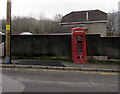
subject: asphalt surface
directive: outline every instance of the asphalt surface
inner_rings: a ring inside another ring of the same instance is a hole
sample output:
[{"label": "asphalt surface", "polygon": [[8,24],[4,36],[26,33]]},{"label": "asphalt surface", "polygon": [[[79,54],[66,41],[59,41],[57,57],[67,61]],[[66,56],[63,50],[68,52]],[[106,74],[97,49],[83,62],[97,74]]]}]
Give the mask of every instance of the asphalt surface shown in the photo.
[{"label": "asphalt surface", "polygon": [[[24,87],[23,93],[24,92],[118,92],[118,74],[111,73],[107,73],[89,72],[71,72],[67,71],[45,70],[20,69],[3,69],[2,71],[3,75],[5,75],[10,78],[19,82],[18,85],[21,83],[23,85],[19,87]],[[4,84],[3,88],[5,89],[6,87]],[[2,79],[4,83],[4,81],[6,79]],[[11,87],[16,87],[16,85]]]}]

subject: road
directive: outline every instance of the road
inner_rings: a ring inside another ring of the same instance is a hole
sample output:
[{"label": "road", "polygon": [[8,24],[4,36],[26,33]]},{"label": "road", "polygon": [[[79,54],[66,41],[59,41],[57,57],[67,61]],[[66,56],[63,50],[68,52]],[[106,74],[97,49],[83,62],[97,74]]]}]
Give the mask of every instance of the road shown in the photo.
[{"label": "road", "polygon": [[[2,74],[8,77],[9,77],[14,80],[17,81],[23,85],[21,86],[25,88],[20,92],[118,92],[118,75],[117,73],[113,73],[95,72],[80,72],[66,71],[48,70],[42,70],[24,69],[3,69],[2,72]],[[3,85],[4,90],[7,88],[5,87],[7,86]],[[4,83],[4,78],[3,81]]]}]

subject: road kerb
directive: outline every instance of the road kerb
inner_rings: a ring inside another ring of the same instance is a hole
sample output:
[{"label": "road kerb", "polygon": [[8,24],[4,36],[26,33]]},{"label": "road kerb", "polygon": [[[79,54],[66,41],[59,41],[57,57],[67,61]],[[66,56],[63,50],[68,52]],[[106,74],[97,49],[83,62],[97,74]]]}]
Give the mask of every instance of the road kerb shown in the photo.
[{"label": "road kerb", "polygon": [[31,68],[31,66],[29,65],[15,65],[15,68]]},{"label": "road kerb", "polygon": [[34,69],[48,69],[48,66],[43,66],[35,65],[31,65],[31,68]]},{"label": "road kerb", "polygon": [[97,69],[97,71],[101,71],[108,72],[120,72],[120,70],[114,69]]},{"label": "road kerb", "polygon": [[87,68],[73,67],[58,67],[50,66],[46,66],[32,65],[21,65],[7,64],[3,64],[1,65],[0,66],[2,66],[4,68],[24,68],[37,69],[47,69],[60,70],[66,70],[79,71],[96,71],[109,72],[120,72],[120,70],[116,69],[107,69],[93,68]]},{"label": "road kerb", "polygon": [[2,64],[1,67],[4,68],[15,68],[15,65],[13,64]]},{"label": "road kerb", "polygon": [[64,67],[60,67],[48,66],[48,69],[60,70],[64,70]]},{"label": "road kerb", "polygon": [[68,70],[75,71],[80,71],[81,69],[77,67],[65,67],[64,70]]},{"label": "road kerb", "polygon": [[80,68],[81,71],[97,71],[97,69],[95,68]]}]

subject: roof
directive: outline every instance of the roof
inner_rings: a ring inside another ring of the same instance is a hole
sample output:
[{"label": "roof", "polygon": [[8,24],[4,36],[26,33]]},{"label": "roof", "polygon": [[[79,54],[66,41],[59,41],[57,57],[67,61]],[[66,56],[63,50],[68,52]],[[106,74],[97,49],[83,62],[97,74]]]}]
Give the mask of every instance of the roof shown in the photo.
[{"label": "roof", "polygon": [[107,19],[107,13],[104,12],[99,10],[91,10],[87,11],[75,11],[70,13],[66,15],[62,18],[61,23],[74,22],[81,22],[94,21],[106,21]]}]

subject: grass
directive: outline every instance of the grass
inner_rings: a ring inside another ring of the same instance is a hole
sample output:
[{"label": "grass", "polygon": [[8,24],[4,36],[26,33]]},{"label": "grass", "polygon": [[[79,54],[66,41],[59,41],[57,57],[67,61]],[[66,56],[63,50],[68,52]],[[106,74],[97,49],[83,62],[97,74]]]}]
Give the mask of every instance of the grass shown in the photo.
[{"label": "grass", "polygon": [[120,61],[105,61],[101,60],[89,59],[88,61],[89,63],[100,64],[100,63],[105,64],[120,64]]},{"label": "grass", "polygon": [[12,59],[27,59],[40,60],[57,60],[65,62],[72,63],[72,60],[68,59],[66,59],[65,57],[61,57],[47,56],[36,56],[34,57],[32,56],[33,57],[29,56],[25,57],[27,56],[18,56],[20,57],[16,56],[18,57],[13,56]]}]

